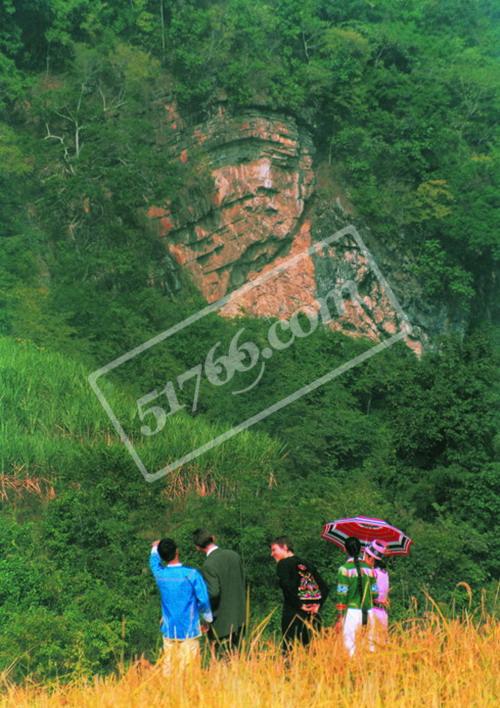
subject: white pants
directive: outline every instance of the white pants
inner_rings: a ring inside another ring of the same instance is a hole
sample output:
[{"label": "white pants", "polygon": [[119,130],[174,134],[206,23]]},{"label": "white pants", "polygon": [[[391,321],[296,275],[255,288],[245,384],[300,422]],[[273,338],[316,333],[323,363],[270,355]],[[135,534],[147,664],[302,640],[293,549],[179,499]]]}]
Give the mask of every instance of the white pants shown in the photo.
[{"label": "white pants", "polygon": [[182,640],[174,640],[163,637],[163,672],[164,676],[170,677],[174,672],[179,671],[183,672],[194,664],[199,664],[200,660],[200,647],[198,638],[194,638]]},{"label": "white pants", "polygon": [[[362,627],[362,610],[349,608],[344,619],[343,630],[343,634],[344,646],[352,658],[356,650],[356,644],[360,637],[360,631]],[[375,648],[374,640],[375,628],[375,619],[371,609],[367,613],[367,626],[366,624],[369,650],[374,652]]]}]

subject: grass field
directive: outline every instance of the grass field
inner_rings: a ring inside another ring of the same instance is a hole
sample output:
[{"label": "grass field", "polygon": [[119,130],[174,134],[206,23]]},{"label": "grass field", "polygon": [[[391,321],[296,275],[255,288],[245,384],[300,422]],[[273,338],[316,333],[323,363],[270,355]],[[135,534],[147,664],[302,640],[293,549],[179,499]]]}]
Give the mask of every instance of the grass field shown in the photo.
[{"label": "grass field", "polygon": [[333,706],[380,707],[384,706],[481,707],[499,705],[499,659],[500,635],[498,623],[490,619],[478,625],[469,619],[447,621],[434,616],[393,628],[389,642],[372,653],[362,649],[351,661],[345,657],[340,637],[329,630],[315,640],[308,650],[297,649],[286,665],[276,646],[253,640],[246,646],[244,654],[227,662],[213,661],[208,668],[195,668],[167,679],[162,675],[160,661],[155,666],[140,661],[124,669],[121,674],[67,685],[40,686],[27,684],[23,687],[10,685],[5,676],[1,706],[70,706],[103,708],[132,706],[140,708],[202,706],[206,708],[322,707]]},{"label": "grass field", "polygon": [[[103,446],[119,455],[125,465],[130,465],[130,458],[97,398],[90,388],[87,378],[90,372],[83,364],[63,355],[41,349],[28,342],[16,341],[8,337],[0,337],[0,409],[2,413],[0,424],[0,469],[20,479],[43,477],[65,479],[74,476],[74,469],[81,469],[83,450],[91,456],[93,450]],[[227,430],[227,426],[208,423],[201,418],[192,419],[188,414],[179,415],[168,429],[168,437],[153,438],[145,444],[134,439],[139,426],[134,396],[129,389],[117,387],[105,380],[99,383],[112,403],[115,414],[127,430],[146,466],[153,471],[210,441]],[[241,471],[277,468],[282,455],[282,443],[261,432],[243,431],[222,445],[208,450],[197,462],[198,471],[226,480],[232,476],[235,468]]]}]

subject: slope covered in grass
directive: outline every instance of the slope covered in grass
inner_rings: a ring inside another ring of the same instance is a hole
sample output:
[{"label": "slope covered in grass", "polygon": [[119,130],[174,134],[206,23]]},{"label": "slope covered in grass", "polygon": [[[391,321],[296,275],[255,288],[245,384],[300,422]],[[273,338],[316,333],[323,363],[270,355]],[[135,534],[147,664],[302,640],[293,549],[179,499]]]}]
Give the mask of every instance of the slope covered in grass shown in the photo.
[{"label": "slope covered in grass", "polygon": [[[157,641],[157,600],[147,567],[148,543],[166,530],[168,501],[172,494],[183,494],[191,484],[195,495],[206,494],[215,486],[220,487],[234,471],[266,480],[281,464],[281,445],[263,433],[245,433],[229,441],[167,483],[147,484],[117,435],[86,380],[89,372],[83,364],[29,343],[0,339],[1,440],[2,509],[0,517],[0,536],[3,550],[0,565],[1,667],[14,664],[14,676],[30,673],[40,676],[64,675],[112,668],[121,656],[153,651]],[[180,419],[169,439],[149,450],[150,460],[160,466],[173,459],[185,438],[214,436],[219,431],[215,425],[186,416]],[[129,391],[103,384],[123,422],[132,417],[135,403]]]}]

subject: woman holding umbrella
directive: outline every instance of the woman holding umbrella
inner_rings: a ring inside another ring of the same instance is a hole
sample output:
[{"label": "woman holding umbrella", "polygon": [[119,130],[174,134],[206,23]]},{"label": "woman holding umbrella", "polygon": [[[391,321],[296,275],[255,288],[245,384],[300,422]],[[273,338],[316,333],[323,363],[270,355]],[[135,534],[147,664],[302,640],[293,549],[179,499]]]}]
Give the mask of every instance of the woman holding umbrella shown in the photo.
[{"label": "woman holding umbrella", "polygon": [[359,629],[364,626],[368,626],[368,634],[370,650],[374,650],[373,638],[375,622],[373,614],[374,600],[377,596],[377,589],[375,571],[365,559],[361,560],[359,556],[361,544],[357,538],[352,537],[345,539],[345,546],[349,559],[338,569],[337,596],[337,610],[338,614],[337,627],[342,630],[344,645],[351,657],[355,654]]},{"label": "woman holding umbrella", "polygon": [[[352,656],[355,650],[355,635],[357,627],[367,623],[373,628],[376,615],[383,615],[382,623],[387,621],[386,607],[388,603],[388,574],[384,574],[374,567],[376,562],[382,562],[383,556],[408,556],[413,541],[399,529],[382,519],[363,516],[357,516],[328,522],[324,525],[321,535],[323,539],[333,543],[346,552],[350,558],[339,570],[337,600],[339,615],[338,628],[342,627],[346,647]],[[359,557],[361,548],[371,547],[371,553],[366,553],[361,561]],[[373,634],[371,629],[369,633],[370,646],[373,650]],[[385,548],[383,553],[380,544]]]}]

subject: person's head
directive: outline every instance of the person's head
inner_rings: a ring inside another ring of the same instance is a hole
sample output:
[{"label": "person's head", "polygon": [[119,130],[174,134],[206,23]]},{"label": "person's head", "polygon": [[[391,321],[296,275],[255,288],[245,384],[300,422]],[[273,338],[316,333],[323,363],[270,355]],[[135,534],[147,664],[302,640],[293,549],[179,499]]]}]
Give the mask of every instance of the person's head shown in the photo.
[{"label": "person's head", "polygon": [[157,549],[160,556],[163,562],[168,563],[174,561],[178,561],[178,548],[176,543],[173,539],[169,538],[165,538],[160,540]]},{"label": "person's head", "polygon": [[270,553],[276,562],[278,562],[283,559],[294,555],[294,551],[293,546],[291,541],[288,537],[284,536],[280,536],[273,539],[270,543]]},{"label": "person's head", "polygon": [[381,541],[375,540],[370,543],[365,549],[364,554],[364,561],[373,567],[378,563],[382,563],[386,553],[386,544]]},{"label": "person's head", "polygon": [[194,531],[192,536],[195,547],[196,546],[197,550],[205,552],[215,543],[215,538],[207,529],[199,528]]},{"label": "person's head", "polygon": [[361,545],[360,540],[354,537],[350,537],[346,539],[345,544],[346,553],[347,553],[349,557],[356,558],[359,556],[361,549]]}]

